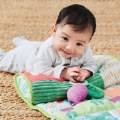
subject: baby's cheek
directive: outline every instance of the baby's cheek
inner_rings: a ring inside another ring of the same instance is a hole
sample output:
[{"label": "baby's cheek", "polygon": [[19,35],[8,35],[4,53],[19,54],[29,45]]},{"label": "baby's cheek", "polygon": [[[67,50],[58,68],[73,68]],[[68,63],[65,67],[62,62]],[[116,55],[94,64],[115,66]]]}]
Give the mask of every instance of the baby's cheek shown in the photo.
[{"label": "baby's cheek", "polygon": [[84,54],[85,49],[83,48],[82,48],[78,50],[78,54],[80,55]]},{"label": "baby's cheek", "polygon": [[80,56],[84,53],[82,52],[84,51],[78,50],[74,53],[76,53],[76,56]]}]

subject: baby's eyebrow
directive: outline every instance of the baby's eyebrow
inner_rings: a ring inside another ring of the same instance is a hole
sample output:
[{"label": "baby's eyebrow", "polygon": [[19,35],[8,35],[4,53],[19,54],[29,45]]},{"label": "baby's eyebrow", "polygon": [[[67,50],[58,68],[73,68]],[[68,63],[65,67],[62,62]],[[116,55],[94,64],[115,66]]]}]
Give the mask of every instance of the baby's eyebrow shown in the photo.
[{"label": "baby's eyebrow", "polygon": [[63,32],[61,33],[70,38],[71,38],[67,33]]},{"label": "baby's eyebrow", "polygon": [[82,40],[78,40],[78,42],[86,43],[86,41]]}]

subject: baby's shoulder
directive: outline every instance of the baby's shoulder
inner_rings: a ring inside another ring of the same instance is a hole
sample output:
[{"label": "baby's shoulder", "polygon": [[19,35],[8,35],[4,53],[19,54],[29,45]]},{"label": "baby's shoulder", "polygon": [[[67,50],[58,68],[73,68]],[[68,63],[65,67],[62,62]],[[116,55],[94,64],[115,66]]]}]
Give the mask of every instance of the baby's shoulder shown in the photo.
[{"label": "baby's shoulder", "polygon": [[43,42],[39,50],[40,52],[45,53],[51,54],[55,55],[56,53],[56,52],[53,48],[53,40],[50,38],[49,38]]},{"label": "baby's shoulder", "polygon": [[53,43],[51,38],[49,38],[43,42],[41,46],[41,48],[46,49],[51,47]]}]

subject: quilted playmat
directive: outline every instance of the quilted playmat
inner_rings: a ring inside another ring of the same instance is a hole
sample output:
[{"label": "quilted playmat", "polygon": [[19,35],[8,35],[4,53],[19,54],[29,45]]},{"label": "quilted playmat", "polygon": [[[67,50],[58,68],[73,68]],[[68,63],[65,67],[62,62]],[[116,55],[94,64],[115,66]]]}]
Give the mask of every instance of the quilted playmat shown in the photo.
[{"label": "quilted playmat", "polygon": [[[14,76],[14,81],[16,89],[20,97],[33,109],[40,111],[46,116],[52,119],[57,120],[119,120],[120,118],[120,61],[117,59],[113,57],[109,56],[105,56],[97,55],[99,56],[95,56],[95,58],[97,62],[98,69],[97,73],[101,78],[93,75],[94,81],[96,80],[99,81],[99,78],[101,79],[102,78],[104,82],[104,91],[105,95],[103,98],[99,99],[94,99],[86,100],[78,104],[74,105],[71,104],[67,99],[61,100],[56,100],[52,102],[48,102],[44,103],[41,102],[45,96],[44,95],[45,90],[46,92],[45,85],[48,84],[50,80],[49,76],[45,81],[44,77],[38,77],[40,78],[31,75],[27,73],[19,73]],[[34,99],[38,101],[34,105],[32,101],[34,95],[39,96],[39,101],[35,98]],[[40,87],[39,88],[35,90],[35,87],[39,85],[40,82],[42,82],[43,86],[38,86]],[[44,86],[44,90],[40,92],[41,88]],[[35,81],[37,78],[37,82]],[[57,85],[56,83],[53,84]],[[48,92],[51,93],[47,95],[49,95],[52,93]],[[57,96],[58,95],[53,95],[55,96]],[[68,83],[67,86],[68,88]],[[36,93],[33,92],[35,91]]]}]

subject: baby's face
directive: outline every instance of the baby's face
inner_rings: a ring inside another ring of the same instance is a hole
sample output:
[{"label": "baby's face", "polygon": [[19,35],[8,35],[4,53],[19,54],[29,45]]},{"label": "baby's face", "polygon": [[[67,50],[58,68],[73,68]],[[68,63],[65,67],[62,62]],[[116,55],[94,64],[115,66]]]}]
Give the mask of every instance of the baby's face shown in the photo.
[{"label": "baby's face", "polygon": [[89,43],[91,36],[91,32],[88,30],[87,30],[83,32],[74,31],[72,27],[69,25],[63,25],[65,26],[58,25],[57,28],[55,28],[53,36],[54,43],[53,41],[53,47],[57,52],[58,54],[64,58],[70,58],[77,57],[81,56],[84,52],[85,48],[86,48],[88,43]]}]

